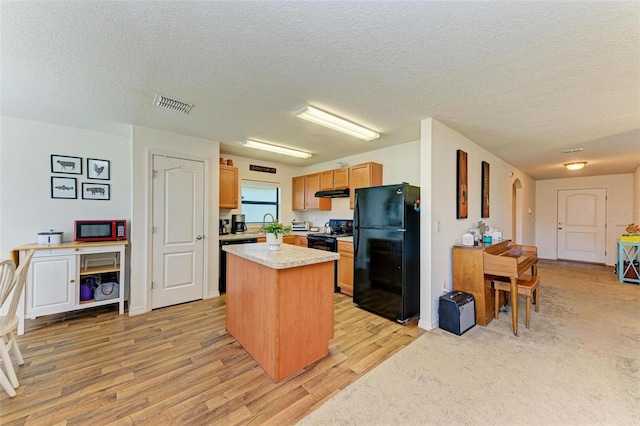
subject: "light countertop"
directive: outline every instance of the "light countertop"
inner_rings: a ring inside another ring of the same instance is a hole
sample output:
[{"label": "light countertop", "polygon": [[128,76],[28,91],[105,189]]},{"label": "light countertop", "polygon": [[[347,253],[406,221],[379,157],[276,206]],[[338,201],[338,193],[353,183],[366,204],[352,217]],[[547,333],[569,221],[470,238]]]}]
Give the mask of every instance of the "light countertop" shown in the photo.
[{"label": "light countertop", "polygon": [[[250,232],[246,232],[241,234],[239,233],[235,234],[231,233],[224,235],[219,235],[219,240],[223,241],[228,240],[234,240],[250,238],[257,238],[266,237],[266,233]],[[305,236],[313,232],[307,231],[293,231],[288,235],[295,236]]]},{"label": "light countertop", "polygon": [[256,243],[254,244],[246,244],[228,245],[222,246],[222,250],[273,269],[284,269],[337,260],[341,257],[338,253],[321,250],[305,248],[290,244],[282,244],[280,251],[270,251],[268,243]]},{"label": "light countertop", "polygon": [[[235,240],[251,238],[257,238],[266,237],[266,234],[262,233],[250,232],[246,232],[242,234],[233,234],[219,235],[219,241]],[[294,231],[289,234],[291,236],[306,236],[309,234],[318,234],[322,232],[300,231]],[[338,241],[353,242],[353,236],[347,236],[345,237],[337,237]]]}]

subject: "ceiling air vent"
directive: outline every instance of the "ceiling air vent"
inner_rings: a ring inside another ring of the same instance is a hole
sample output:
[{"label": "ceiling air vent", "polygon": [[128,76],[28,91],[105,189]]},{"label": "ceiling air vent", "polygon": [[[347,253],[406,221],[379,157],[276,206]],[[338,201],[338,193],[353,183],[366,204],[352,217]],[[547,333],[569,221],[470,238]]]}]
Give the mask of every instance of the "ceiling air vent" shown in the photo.
[{"label": "ceiling air vent", "polygon": [[153,104],[159,107],[186,114],[188,114],[194,104],[190,104],[176,100],[168,98],[162,95],[156,94]]}]

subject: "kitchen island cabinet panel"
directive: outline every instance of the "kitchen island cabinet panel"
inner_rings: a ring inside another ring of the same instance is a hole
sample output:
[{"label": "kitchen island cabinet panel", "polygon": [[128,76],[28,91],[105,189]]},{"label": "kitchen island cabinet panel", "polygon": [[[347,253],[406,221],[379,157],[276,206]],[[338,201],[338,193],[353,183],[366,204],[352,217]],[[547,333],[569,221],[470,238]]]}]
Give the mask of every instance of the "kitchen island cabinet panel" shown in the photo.
[{"label": "kitchen island cabinet panel", "polygon": [[[275,382],[328,355],[328,343],[333,337],[333,280],[334,260],[323,261],[307,264],[305,258],[307,253],[312,257],[327,255],[321,251],[284,245],[281,252],[269,253],[266,245],[254,244],[250,247],[224,246],[228,252],[227,317],[227,330],[261,366]],[[275,262],[273,267],[251,260],[251,256],[263,258],[267,264]],[[277,259],[291,256],[291,262]],[[249,258],[242,256],[241,249],[248,253]],[[283,267],[290,263],[296,264],[289,267]]]}]

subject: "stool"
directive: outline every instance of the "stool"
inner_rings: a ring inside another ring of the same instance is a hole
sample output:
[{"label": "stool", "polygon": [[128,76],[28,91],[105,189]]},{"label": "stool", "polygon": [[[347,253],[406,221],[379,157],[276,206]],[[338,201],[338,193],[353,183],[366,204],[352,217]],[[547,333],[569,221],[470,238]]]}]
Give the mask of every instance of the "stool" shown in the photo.
[{"label": "stool", "polygon": [[[532,298],[533,296],[535,299],[535,311],[539,313],[539,289],[540,279],[538,275],[534,275],[529,277],[518,279],[517,283],[518,295],[526,295],[526,320],[525,324],[526,328],[530,328],[530,309]],[[495,291],[495,318],[497,319],[499,315],[499,291],[510,291],[510,282],[495,279],[491,281]]]}]

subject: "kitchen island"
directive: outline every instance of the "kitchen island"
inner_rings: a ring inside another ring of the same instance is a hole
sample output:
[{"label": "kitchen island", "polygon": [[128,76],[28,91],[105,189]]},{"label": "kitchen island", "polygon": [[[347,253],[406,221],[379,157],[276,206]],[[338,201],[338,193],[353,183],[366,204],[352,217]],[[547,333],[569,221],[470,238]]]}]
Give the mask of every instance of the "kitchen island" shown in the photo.
[{"label": "kitchen island", "polygon": [[333,302],[335,261],[339,259],[339,253],[310,249],[284,243],[279,251],[270,251],[266,243],[222,246],[227,253],[227,314],[226,325],[229,332],[261,366],[275,382],[328,355],[328,343],[333,337]]}]

